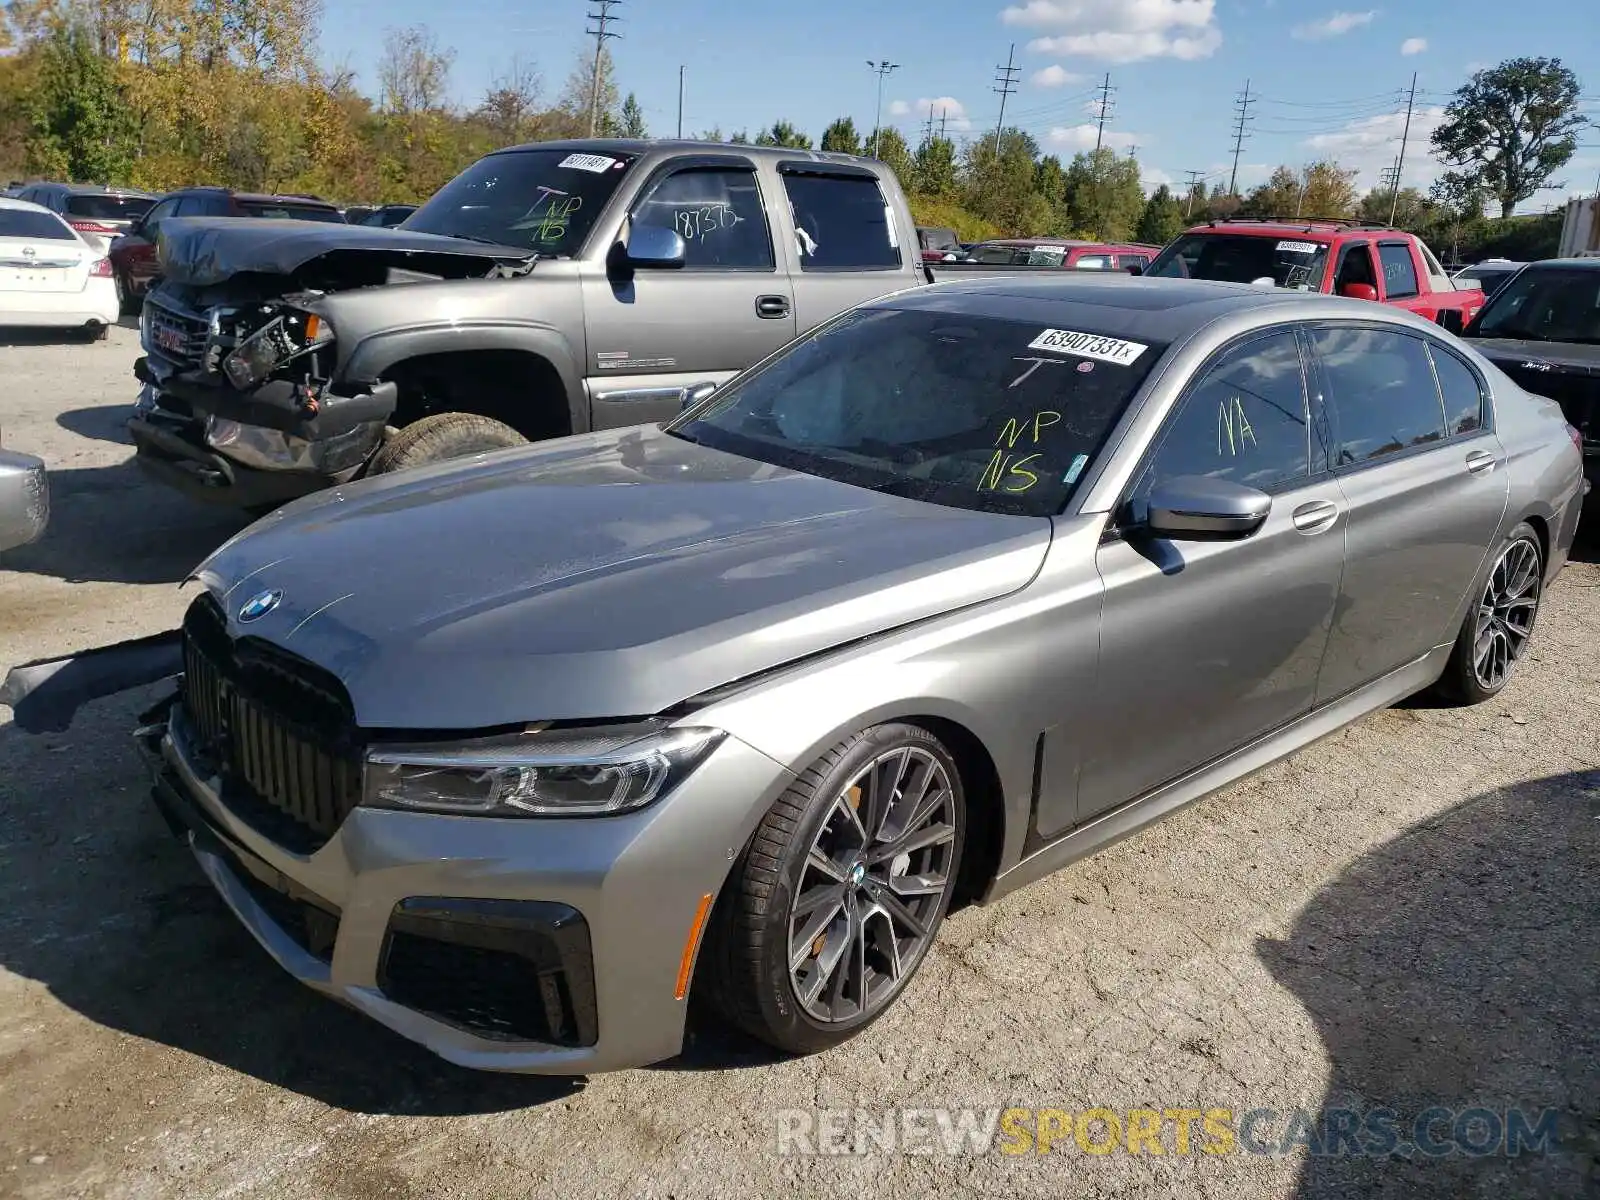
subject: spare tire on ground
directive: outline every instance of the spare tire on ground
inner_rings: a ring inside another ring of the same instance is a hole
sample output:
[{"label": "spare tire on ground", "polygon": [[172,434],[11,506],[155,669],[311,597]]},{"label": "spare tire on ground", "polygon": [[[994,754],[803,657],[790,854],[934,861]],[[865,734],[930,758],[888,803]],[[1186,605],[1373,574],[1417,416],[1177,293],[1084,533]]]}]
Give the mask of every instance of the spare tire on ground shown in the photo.
[{"label": "spare tire on ground", "polygon": [[507,425],[477,414],[452,412],[431,415],[404,427],[386,441],[373,458],[365,473],[370,476],[391,473],[438,462],[527,444],[527,439]]}]

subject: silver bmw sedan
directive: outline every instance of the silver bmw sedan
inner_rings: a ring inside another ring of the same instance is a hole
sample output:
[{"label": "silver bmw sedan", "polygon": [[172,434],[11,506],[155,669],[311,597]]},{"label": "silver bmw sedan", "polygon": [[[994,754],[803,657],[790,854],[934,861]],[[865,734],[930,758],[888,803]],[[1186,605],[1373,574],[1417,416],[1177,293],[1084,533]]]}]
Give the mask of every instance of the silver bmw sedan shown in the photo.
[{"label": "silver bmw sedan", "polygon": [[1476,352],[1426,320],[1368,303],[1185,280],[991,278],[891,294],[829,322],[693,403],[668,424],[593,433],[353,484],[297,502],[249,528],[206,560],[183,628],[180,684],[141,730],[162,808],[240,922],[295,977],[460,1065],[566,1075],[653,1063],[681,1050],[690,995],[782,1051],[817,1052],[861,1032],[909,987],[952,903],[992,901],[1372,712],[1425,689],[1470,705],[1506,688],[1533,634],[1543,591],[1567,560],[1584,489],[1579,446],[1554,403],[1525,393]]}]

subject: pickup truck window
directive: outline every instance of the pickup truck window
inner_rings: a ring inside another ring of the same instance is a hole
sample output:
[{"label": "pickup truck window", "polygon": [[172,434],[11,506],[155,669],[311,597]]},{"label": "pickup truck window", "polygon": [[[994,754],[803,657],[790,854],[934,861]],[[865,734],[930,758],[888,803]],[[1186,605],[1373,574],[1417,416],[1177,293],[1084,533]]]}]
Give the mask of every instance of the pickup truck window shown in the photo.
[{"label": "pickup truck window", "polygon": [[1390,300],[1414,297],[1420,292],[1410,245],[1405,242],[1382,242],[1378,248],[1384,276],[1385,298]]},{"label": "pickup truck window", "polygon": [[796,231],[797,253],[803,270],[828,270],[896,269],[902,266],[902,258],[890,217],[890,211],[876,180],[870,176],[782,173]]},{"label": "pickup truck window", "polygon": [[1496,292],[1468,332],[1475,337],[1567,342],[1600,345],[1600,273],[1591,269],[1533,266],[1525,268]]},{"label": "pickup truck window", "polygon": [[667,432],[739,455],[834,480],[954,507],[1040,516],[1059,512],[1166,346],[1136,343],[1096,330],[1045,330],[1038,325],[987,317],[871,307],[854,310],[820,329],[667,426]]},{"label": "pickup truck window", "polygon": [[1269,277],[1277,287],[1318,290],[1329,251],[1325,242],[1270,236],[1198,233],[1181,236],[1156,256],[1146,273],[1150,275],[1246,283]]},{"label": "pickup truck window", "polygon": [[1112,258],[1108,255],[1085,255],[1078,258],[1073,265],[1076,269],[1087,270],[1110,270],[1112,263]]},{"label": "pickup truck window", "polygon": [[1376,288],[1377,282],[1368,242],[1356,242],[1347,245],[1342,251],[1334,281],[1334,293],[1339,294],[1345,286],[1352,284],[1362,284]]},{"label": "pickup truck window", "polygon": [[581,247],[600,212],[636,158],[626,154],[576,154],[563,150],[532,149],[491,154],[475,162],[432,196],[408,220],[406,229],[534,250],[551,257],[571,256]]},{"label": "pickup truck window", "polygon": [[777,265],[754,169],[690,168],[667,176],[656,183],[632,211],[633,222],[676,230],[685,241],[685,269],[773,271]]}]

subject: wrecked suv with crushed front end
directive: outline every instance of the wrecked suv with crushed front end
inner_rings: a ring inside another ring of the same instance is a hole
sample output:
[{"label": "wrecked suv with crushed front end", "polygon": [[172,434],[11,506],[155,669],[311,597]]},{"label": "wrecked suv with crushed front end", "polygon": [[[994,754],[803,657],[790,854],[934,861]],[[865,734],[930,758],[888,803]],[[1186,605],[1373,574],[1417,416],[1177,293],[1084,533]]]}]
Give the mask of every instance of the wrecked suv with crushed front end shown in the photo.
[{"label": "wrecked suv with crushed front end", "polygon": [[406,320],[401,311],[389,316],[374,310],[373,293],[403,310],[402,283],[422,287],[447,281],[500,279],[530,271],[534,256],[445,237],[305,222],[256,223],[215,219],[173,220],[162,234],[163,281],[148,295],[140,318],[144,355],[134,368],[143,388],[129,427],[141,464],[164,481],[194,495],[248,508],[268,507],[350,477],[371,458],[399,404],[399,377],[384,378],[385,354],[357,354],[373,327],[392,327]]}]

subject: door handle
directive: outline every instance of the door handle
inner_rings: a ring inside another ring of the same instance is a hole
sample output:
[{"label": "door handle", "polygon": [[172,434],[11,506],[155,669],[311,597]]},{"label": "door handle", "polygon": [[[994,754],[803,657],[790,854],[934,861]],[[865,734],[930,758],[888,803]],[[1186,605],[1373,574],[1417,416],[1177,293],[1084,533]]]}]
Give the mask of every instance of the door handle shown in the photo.
[{"label": "door handle", "polygon": [[1302,533],[1311,534],[1321,533],[1333,525],[1339,514],[1339,507],[1330,501],[1322,500],[1312,500],[1299,506],[1292,512],[1292,521],[1296,529]]},{"label": "door handle", "polygon": [[1496,460],[1493,454],[1480,450],[1469,452],[1466,458],[1466,464],[1468,471],[1474,474],[1483,474],[1491,471],[1496,464]]},{"label": "door handle", "polygon": [[787,316],[790,311],[790,303],[788,297],[780,295],[763,295],[756,298],[755,306],[758,317],[766,319],[780,319]]}]

